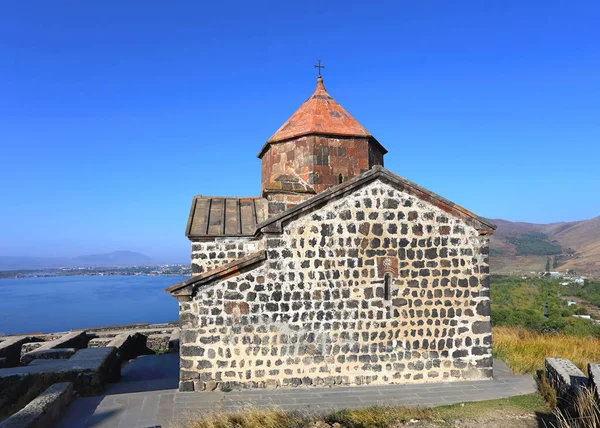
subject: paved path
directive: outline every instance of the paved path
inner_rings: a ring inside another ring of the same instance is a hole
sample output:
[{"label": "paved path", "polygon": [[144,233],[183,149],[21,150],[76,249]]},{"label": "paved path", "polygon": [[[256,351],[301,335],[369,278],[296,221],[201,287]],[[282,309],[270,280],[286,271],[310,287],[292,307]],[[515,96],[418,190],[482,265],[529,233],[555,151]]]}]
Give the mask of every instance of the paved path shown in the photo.
[{"label": "paved path", "polygon": [[215,409],[231,411],[248,406],[261,408],[276,407],[288,410],[301,410],[307,412],[322,412],[352,407],[365,407],[375,405],[435,406],[508,397],[516,395],[534,393],[537,389],[531,376],[513,376],[504,363],[495,362],[496,379],[491,380],[405,385],[344,387],[326,388],[307,388],[242,391],[238,392],[180,393],[176,391],[178,355],[143,356],[124,369],[122,382],[109,386],[106,395],[100,397],[78,398],[69,406],[58,427],[100,427],[105,428],[138,427],[142,428],[162,426],[167,427],[175,423],[184,421]]}]

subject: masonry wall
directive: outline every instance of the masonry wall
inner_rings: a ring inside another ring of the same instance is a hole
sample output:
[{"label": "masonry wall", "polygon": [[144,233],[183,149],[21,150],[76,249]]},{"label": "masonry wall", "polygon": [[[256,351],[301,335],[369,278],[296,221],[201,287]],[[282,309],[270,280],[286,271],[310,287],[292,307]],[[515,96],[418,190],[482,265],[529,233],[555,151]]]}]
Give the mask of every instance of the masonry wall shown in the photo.
[{"label": "masonry wall", "polygon": [[298,193],[299,194],[285,193],[278,193],[270,192],[264,196],[268,201],[268,214],[270,218],[276,215],[280,214],[289,209],[315,196],[314,194]]},{"label": "masonry wall", "polygon": [[378,146],[374,146],[367,138],[350,138],[319,136],[312,135],[293,139],[287,142],[272,144],[262,159],[262,190],[279,176],[294,171],[303,181],[309,185],[318,193],[340,183],[340,174],[343,182],[357,176],[366,171],[375,165],[383,165],[383,154]]},{"label": "masonry wall", "polygon": [[180,303],[181,337],[180,390],[213,389],[217,382],[240,388],[378,384],[460,380],[491,377],[492,367],[489,309],[488,239],[464,221],[377,180],[349,195],[285,225],[283,234],[266,236],[267,260],[237,276],[204,285],[197,290],[189,302]]},{"label": "masonry wall", "polygon": [[250,253],[264,248],[264,244],[262,240],[257,240],[250,238],[216,238],[209,241],[192,240],[192,246],[191,263],[192,275],[197,275],[216,268],[224,264],[232,262]]}]

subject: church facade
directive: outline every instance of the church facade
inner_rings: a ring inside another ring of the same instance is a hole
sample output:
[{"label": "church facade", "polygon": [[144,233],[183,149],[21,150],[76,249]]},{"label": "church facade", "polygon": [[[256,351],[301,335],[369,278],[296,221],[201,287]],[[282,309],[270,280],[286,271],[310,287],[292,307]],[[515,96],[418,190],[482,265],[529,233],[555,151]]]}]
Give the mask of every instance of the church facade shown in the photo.
[{"label": "church facade", "polygon": [[165,289],[179,301],[181,334],[180,357],[180,391],[202,391],[220,388],[262,388],[430,382],[490,378],[492,374],[488,247],[495,225],[465,209],[383,168],[386,149],[328,94],[319,75],[315,92],[264,145],[258,155],[262,162],[262,196],[243,198],[195,196],[185,232],[192,245],[192,278]]}]

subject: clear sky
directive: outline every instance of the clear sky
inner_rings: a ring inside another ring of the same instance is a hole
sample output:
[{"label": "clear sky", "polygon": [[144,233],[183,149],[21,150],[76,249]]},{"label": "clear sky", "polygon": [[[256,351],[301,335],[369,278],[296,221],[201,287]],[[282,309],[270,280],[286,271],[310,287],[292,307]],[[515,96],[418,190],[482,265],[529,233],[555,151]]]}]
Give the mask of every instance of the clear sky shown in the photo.
[{"label": "clear sky", "polygon": [[600,3],[596,1],[328,1],[324,2],[252,1],[52,1],[4,2],[0,19],[0,255],[71,256],[117,250],[136,250],[162,261],[188,261],[189,244],[183,233],[193,195],[259,195],[261,167],[256,155],[266,140],[315,89],[316,59],[323,59],[326,90],[388,149],[385,167],[485,217],[541,223],[580,220],[600,215]]}]

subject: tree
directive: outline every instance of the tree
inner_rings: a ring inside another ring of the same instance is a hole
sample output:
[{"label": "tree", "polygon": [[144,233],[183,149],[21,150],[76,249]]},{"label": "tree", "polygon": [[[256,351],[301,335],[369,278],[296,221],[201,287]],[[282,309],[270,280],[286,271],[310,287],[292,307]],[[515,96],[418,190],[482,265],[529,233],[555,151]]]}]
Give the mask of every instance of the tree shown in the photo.
[{"label": "tree", "polygon": [[551,271],[550,270],[550,265],[551,267],[550,261],[550,257],[548,257],[547,260],[545,270],[547,272]]},{"label": "tree", "polygon": [[553,259],[553,263],[552,265],[553,269],[557,268],[558,264],[558,258],[555,256]]}]

